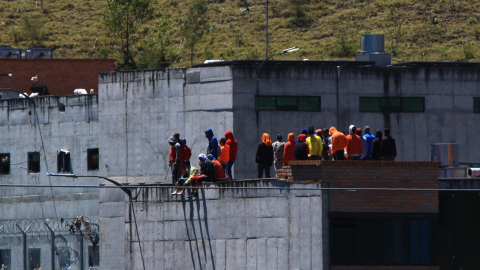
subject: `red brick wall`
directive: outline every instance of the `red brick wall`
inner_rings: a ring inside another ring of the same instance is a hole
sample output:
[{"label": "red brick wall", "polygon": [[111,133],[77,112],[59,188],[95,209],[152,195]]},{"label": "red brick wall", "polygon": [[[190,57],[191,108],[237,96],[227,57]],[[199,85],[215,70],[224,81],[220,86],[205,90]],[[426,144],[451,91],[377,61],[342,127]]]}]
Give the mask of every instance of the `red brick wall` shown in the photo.
[{"label": "red brick wall", "polygon": [[331,270],[438,270],[441,268],[438,266],[331,266]]},{"label": "red brick wall", "polygon": [[[46,85],[51,95],[73,95],[74,89],[83,88],[89,92],[91,88],[98,94],[98,73],[111,71],[115,71],[115,59],[12,59],[2,58],[0,64],[0,87],[13,88],[27,93],[31,93],[30,86],[36,85],[31,82],[31,77],[38,75],[40,84]],[[10,79],[3,75],[8,73],[14,74]]]},{"label": "red brick wall", "polygon": [[377,212],[382,213],[386,212],[393,213],[438,213],[438,191],[392,191],[356,190],[360,188],[393,188],[434,189],[438,188],[438,162],[398,162],[364,161],[296,161],[290,163],[290,167],[286,167],[279,173],[279,178],[288,179],[295,182],[308,182],[317,181],[328,184],[329,188],[352,188],[352,191],[334,190],[329,190],[330,212]]}]

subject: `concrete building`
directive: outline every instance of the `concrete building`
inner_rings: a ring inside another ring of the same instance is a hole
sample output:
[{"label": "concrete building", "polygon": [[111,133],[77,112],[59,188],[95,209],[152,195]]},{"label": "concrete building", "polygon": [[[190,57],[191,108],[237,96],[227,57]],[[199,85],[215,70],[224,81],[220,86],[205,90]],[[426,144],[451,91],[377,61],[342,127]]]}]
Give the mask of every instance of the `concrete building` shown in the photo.
[{"label": "concrete building", "polygon": [[[99,185],[96,175],[108,177],[120,183],[150,185],[149,189],[142,189],[136,203],[140,234],[147,258],[160,253],[163,259],[148,260],[149,267],[169,269],[185,266],[222,269],[238,261],[238,269],[242,269],[243,263],[252,268],[325,269],[368,269],[333,264],[328,243],[326,217],[346,212],[358,213],[355,209],[342,210],[341,204],[366,203],[361,196],[352,202],[344,195],[326,197],[321,191],[302,192],[292,191],[206,191],[204,201],[184,201],[167,196],[167,191],[155,188],[170,182],[167,138],[175,132],[186,138],[193,152],[192,161],[201,153],[206,151],[207,142],[203,132],[210,127],[219,139],[228,130],[232,130],[239,144],[239,151],[234,167],[234,178],[239,179],[256,178],[255,150],[263,133],[287,135],[312,125],[318,128],[335,126],[344,131],[351,124],[361,127],[368,125],[374,130],[390,127],[398,149],[397,161],[428,161],[428,144],[440,142],[460,144],[460,161],[480,161],[479,143],[475,136],[480,109],[480,101],[477,96],[480,74],[478,67],[458,64],[447,66],[428,66],[424,63],[409,63],[388,67],[374,67],[372,62],[355,62],[333,61],[319,62],[271,61],[257,74],[258,61],[232,61],[196,66],[192,68],[101,73],[98,78],[98,95],[35,97],[36,109],[25,99],[0,99],[0,145],[0,158],[8,158],[8,172],[1,166],[0,184],[56,185],[67,184],[80,186],[70,188],[34,188],[2,187],[0,204],[1,222],[19,224],[24,220],[56,220],[51,224],[62,224],[62,219],[73,225],[81,215],[100,226],[100,253],[102,269],[128,269],[139,266],[139,252],[129,202],[122,190],[94,189],[81,186]],[[10,249],[12,265],[18,268],[28,255],[28,249],[47,249],[40,254],[42,268],[49,268],[59,262],[59,256],[52,258],[47,227],[26,234],[38,236],[38,244],[27,246],[26,254],[20,253],[22,232],[0,231],[0,251]],[[388,202],[375,213],[417,213],[443,217],[443,202],[434,195],[425,202],[416,196],[413,204],[406,208],[398,207],[413,197],[401,196],[392,204]],[[224,185],[249,187],[306,186],[322,187],[340,179],[327,180],[323,170],[313,169],[308,183],[292,183],[287,180],[230,182]],[[70,236],[69,226],[62,225],[60,231],[71,254],[83,252],[83,266],[91,265],[88,256],[94,245],[88,239],[78,240],[78,230]],[[418,171],[398,162],[393,168],[401,167],[402,185],[416,187],[409,182]],[[429,188],[433,178],[438,179],[438,170],[434,173],[433,165],[416,165],[429,167],[419,181],[427,180]],[[419,268],[409,264],[407,269],[438,269],[438,253],[433,252],[430,263]],[[76,179],[47,177],[46,173],[71,173],[93,177]],[[78,258],[70,255],[77,270],[82,267]],[[457,252],[467,255],[477,251],[473,248]],[[213,220],[209,224],[203,213],[208,211]],[[345,217],[340,217],[360,222],[356,215]],[[234,221],[233,210],[237,211],[238,219]],[[447,244],[461,244],[448,239]],[[450,187],[455,183],[446,181],[445,185]],[[315,208],[319,203],[323,212]],[[368,209],[378,209],[368,204]],[[454,251],[444,251],[451,256]]]}]

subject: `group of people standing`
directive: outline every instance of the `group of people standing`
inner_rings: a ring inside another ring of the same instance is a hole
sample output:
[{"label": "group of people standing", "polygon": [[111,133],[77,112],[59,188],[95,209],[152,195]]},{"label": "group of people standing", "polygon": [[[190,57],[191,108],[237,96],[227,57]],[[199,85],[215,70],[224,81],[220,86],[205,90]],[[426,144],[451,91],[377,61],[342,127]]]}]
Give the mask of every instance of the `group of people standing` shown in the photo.
[{"label": "group of people standing", "polygon": [[265,177],[270,179],[270,168],[273,164],[276,172],[285,165],[288,165],[289,161],[294,160],[375,160],[394,161],[397,155],[395,139],[391,137],[389,128],[384,129],[384,135],[381,130],[377,130],[374,137],[370,132],[370,126],[365,126],[362,133],[362,129],[350,124],[347,136],[344,131],[339,131],[334,127],[314,130],[314,127],[304,128],[295,140],[295,133],[289,133],[287,143],[283,142],[281,134],[277,135],[277,141],[272,143],[269,134],[263,133],[260,144],[258,145],[256,153],[256,162],[258,166],[257,178],[262,178],[265,170]]},{"label": "group of people standing", "polygon": [[[199,169],[190,164],[191,150],[186,144],[186,140],[180,137],[179,133],[174,134],[167,140],[171,147],[169,157],[169,166],[172,172],[172,184],[178,186],[190,186],[194,187],[200,185],[202,181],[207,181],[212,182],[219,179],[232,178],[232,167],[236,159],[237,154],[238,144],[231,131],[227,131],[224,138],[221,138],[219,142],[214,135],[212,129],[207,129],[204,134],[208,140],[206,154],[200,154],[198,163]],[[171,195],[179,195],[183,194],[183,188],[178,188]],[[198,196],[198,190],[194,189],[189,197],[194,197]]]}]

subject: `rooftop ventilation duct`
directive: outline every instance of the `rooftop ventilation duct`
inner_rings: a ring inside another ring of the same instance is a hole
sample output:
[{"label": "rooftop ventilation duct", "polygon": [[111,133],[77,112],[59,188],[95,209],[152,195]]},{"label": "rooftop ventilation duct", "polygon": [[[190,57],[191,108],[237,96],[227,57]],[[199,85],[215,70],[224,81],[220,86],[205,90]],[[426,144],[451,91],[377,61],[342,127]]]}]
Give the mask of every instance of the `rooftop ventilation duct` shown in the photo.
[{"label": "rooftop ventilation duct", "polygon": [[379,67],[391,65],[391,54],[385,53],[385,38],[383,34],[369,34],[361,36],[361,53],[355,55],[355,61],[375,61],[375,66],[379,66]]}]

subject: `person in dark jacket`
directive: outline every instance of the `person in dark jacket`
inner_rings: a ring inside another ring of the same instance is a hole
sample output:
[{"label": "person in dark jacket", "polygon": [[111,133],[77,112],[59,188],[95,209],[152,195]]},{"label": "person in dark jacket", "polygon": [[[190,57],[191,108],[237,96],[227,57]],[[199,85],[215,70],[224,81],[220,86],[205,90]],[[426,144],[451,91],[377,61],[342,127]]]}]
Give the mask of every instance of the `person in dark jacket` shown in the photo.
[{"label": "person in dark jacket", "polygon": [[273,149],[270,136],[266,133],[263,133],[262,138],[262,142],[258,145],[256,153],[256,162],[258,165],[258,172],[257,177],[259,178],[263,178],[263,171],[265,171],[265,174],[266,178],[270,178],[270,168],[272,165],[274,160]]},{"label": "person in dark jacket", "polygon": [[323,140],[322,138],[323,143],[322,156],[323,160],[330,160],[330,151],[329,142],[331,139],[329,135],[329,130],[328,128],[324,128],[322,131],[323,135]]},{"label": "person in dark jacket", "polygon": [[371,158],[374,160],[382,160],[380,153],[381,143],[382,137],[383,135],[381,130],[377,130],[375,134],[375,139],[373,140],[372,147]]},{"label": "person in dark jacket", "polygon": [[296,159],[299,160],[307,160],[308,158],[309,150],[309,146],[306,142],[306,135],[304,134],[300,134],[298,137],[298,141],[299,141],[295,146]]},{"label": "person in dark jacket", "polygon": [[390,130],[391,129],[387,128],[384,131],[384,137],[382,138],[380,150],[380,154],[382,158],[383,161],[394,161],[397,155],[395,139],[390,136]]},{"label": "person in dark jacket", "polygon": [[205,136],[207,137],[208,141],[207,151],[207,155],[208,155],[212,154],[217,160],[219,155],[218,148],[219,150],[218,142],[217,138],[214,135],[212,129],[207,129],[205,132]]},{"label": "person in dark jacket", "polygon": [[[200,167],[200,175],[194,176],[192,177],[191,182],[191,187],[200,186],[202,181],[206,181],[210,182],[214,181],[215,171],[215,167],[212,161],[208,160],[206,156],[207,155],[201,154],[199,156],[199,161],[198,163]],[[193,189],[191,195],[187,197],[197,197],[198,195],[198,189]]]}]

